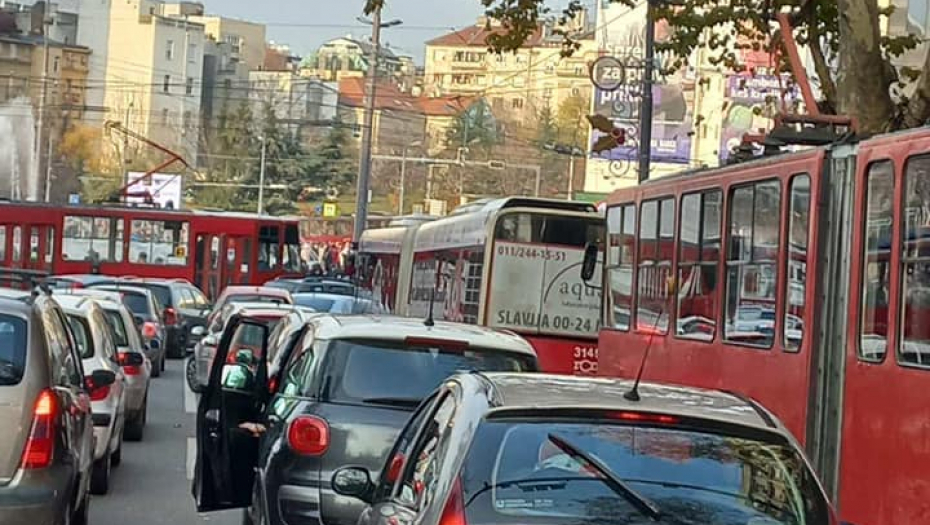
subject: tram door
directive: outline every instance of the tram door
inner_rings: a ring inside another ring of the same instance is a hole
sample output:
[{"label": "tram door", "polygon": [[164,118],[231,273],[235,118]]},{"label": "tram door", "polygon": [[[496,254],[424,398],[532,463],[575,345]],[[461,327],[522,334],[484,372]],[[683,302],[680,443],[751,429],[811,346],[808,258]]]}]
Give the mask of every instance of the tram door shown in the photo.
[{"label": "tram door", "polygon": [[225,235],[199,234],[196,236],[195,261],[195,284],[212,302],[219,296],[224,282],[222,274],[227,267],[221,262],[225,257],[225,253],[221,252],[221,247],[225,246]]},{"label": "tram door", "polygon": [[51,273],[53,269],[54,244],[55,240],[55,228],[50,225],[0,225],[0,263],[10,268],[39,271]]},{"label": "tram door", "polygon": [[252,238],[245,236],[230,236],[226,238],[225,265],[226,266],[223,277],[223,286],[240,285],[244,285],[251,284],[251,277],[253,270],[251,263],[252,245]]}]

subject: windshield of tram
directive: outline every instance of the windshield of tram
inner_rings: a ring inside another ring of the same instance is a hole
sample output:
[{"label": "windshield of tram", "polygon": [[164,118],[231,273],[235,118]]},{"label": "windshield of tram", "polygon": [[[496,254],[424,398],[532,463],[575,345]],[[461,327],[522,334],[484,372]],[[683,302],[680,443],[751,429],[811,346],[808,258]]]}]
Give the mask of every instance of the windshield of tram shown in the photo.
[{"label": "windshield of tram", "polygon": [[[599,282],[585,284],[580,277],[580,266],[583,260],[585,246],[589,243],[602,243],[604,234],[604,218],[598,215],[584,216],[573,214],[518,212],[503,214],[498,218],[495,231],[487,308],[489,325],[525,333],[573,337],[596,337],[599,326],[600,295]],[[595,271],[598,280],[601,272]]]}]

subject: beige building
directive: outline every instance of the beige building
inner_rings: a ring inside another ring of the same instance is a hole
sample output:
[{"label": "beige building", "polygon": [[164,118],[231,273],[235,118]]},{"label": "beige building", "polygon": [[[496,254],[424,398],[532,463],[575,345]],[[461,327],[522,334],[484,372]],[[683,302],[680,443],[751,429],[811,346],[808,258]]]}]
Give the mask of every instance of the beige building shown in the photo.
[{"label": "beige building", "polygon": [[111,120],[120,121],[131,130],[175,150],[191,161],[197,156],[204,48],[206,38],[203,25],[165,14],[174,12],[170,6],[153,0],[127,0],[116,2],[83,2],[77,42],[92,49],[89,82],[103,88],[88,91],[88,104],[101,107],[104,119],[94,121]]},{"label": "beige building", "polygon": [[229,45],[231,53],[230,57],[233,61],[243,63],[249,71],[261,69],[265,57],[266,29],[265,25],[257,23],[214,15],[205,14],[203,4],[197,3],[164,4],[161,12],[166,16],[181,18],[203,26],[206,37],[218,43],[224,43]]},{"label": "beige building", "polygon": [[[530,126],[546,106],[555,112],[564,100],[572,96],[587,95],[590,89],[587,64],[596,58],[596,47],[592,38],[579,39],[581,48],[570,57],[562,57],[561,36],[554,33],[554,26],[543,24],[515,53],[495,54],[487,52],[487,36],[504,30],[492,21],[490,31],[486,27],[487,19],[481,17],[475,25],[439,37],[427,42],[424,78],[424,89],[427,94],[438,96],[462,95],[486,97],[497,117]],[[585,24],[582,18],[575,28],[582,33]]]}]

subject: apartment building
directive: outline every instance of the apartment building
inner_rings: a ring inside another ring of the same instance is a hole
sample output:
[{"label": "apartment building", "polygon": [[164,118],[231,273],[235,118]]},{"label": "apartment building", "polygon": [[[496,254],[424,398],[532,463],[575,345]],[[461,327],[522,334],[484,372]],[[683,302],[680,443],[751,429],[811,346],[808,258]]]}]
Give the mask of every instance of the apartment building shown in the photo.
[{"label": "apartment building", "polygon": [[[372,46],[370,42],[349,35],[327,41],[319,47],[315,53],[305,58],[301,65],[301,74],[320,78],[326,81],[339,81],[344,78],[363,77],[368,72]],[[391,78],[402,87],[411,87],[416,74],[416,68],[412,57],[396,54],[389,46],[380,46],[377,64],[378,76]]]},{"label": "apartment building", "polygon": [[242,63],[247,70],[257,70],[262,68],[264,59],[266,36],[266,28],[263,24],[215,15],[205,13],[203,4],[198,2],[166,3],[161,10],[165,16],[185,19],[192,22],[203,25],[205,34],[208,39],[220,44],[229,45],[229,61]]},{"label": "apartment building", "polygon": [[252,108],[253,115],[262,116],[268,111],[272,112],[278,122],[292,132],[298,133],[306,127],[324,126],[336,120],[339,95],[337,84],[303,77],[291,71],[250,71],[249,75],[248,98]]},{"label": "apartment building", "polygon": [[177,16],[171,5],[151,0],[105,0],[101,2],[83,2],[79,14],[78,42],[92,49],[89,80],[94,85],[103,87],[88,92],[89,105],[100,105],[106,120],[121,121],[130,129],[179,152],[189,159],[195,159],[198,146],[204,48],[206,43],[205,26]]},{"label": "apartment building", "polygon": [[576,34],[581,47],[570,57],[562,57],[562,36],[555,33],[555,22],[543,23],[518,50],[512,53],[496,54],[488,52],[486,42],[489,35],[505,30],[497,23],[482,16],[475,25],[427,41],[424,77],[424,87],[427,94],[442,96],[457,95],[486,97],[497,116],[506,120],[528,126],[533,124],[542,110],[546,108],[556,111],[565,99],[574,96],[587,96],[590,90],[587,64],[596,58],[597,48],[590,32],[586,30],[586,20],[583,16],[566,28]]}]

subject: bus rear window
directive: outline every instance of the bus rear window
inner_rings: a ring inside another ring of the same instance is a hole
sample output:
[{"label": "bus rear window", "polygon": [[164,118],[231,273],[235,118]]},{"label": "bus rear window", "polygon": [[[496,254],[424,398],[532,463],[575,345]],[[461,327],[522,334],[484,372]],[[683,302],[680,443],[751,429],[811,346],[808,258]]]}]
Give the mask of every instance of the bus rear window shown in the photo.
[{"label": "bus rear window", "polygon": [[524,243],[562,245],[583,248],[586,244],[600,242],[604,234],[604,220],[600,217],[588,217],[565,216],[556,214],[534,213],[514,213],[502,215],[498,221],[495,230],[495,240]]},{"label": "bus rear window", "polygon": [[25,320],[14,316],[0,314],[0,386],[10,386],[19,384],[23,377],[26,359],[27,339],[27,326]]}]

